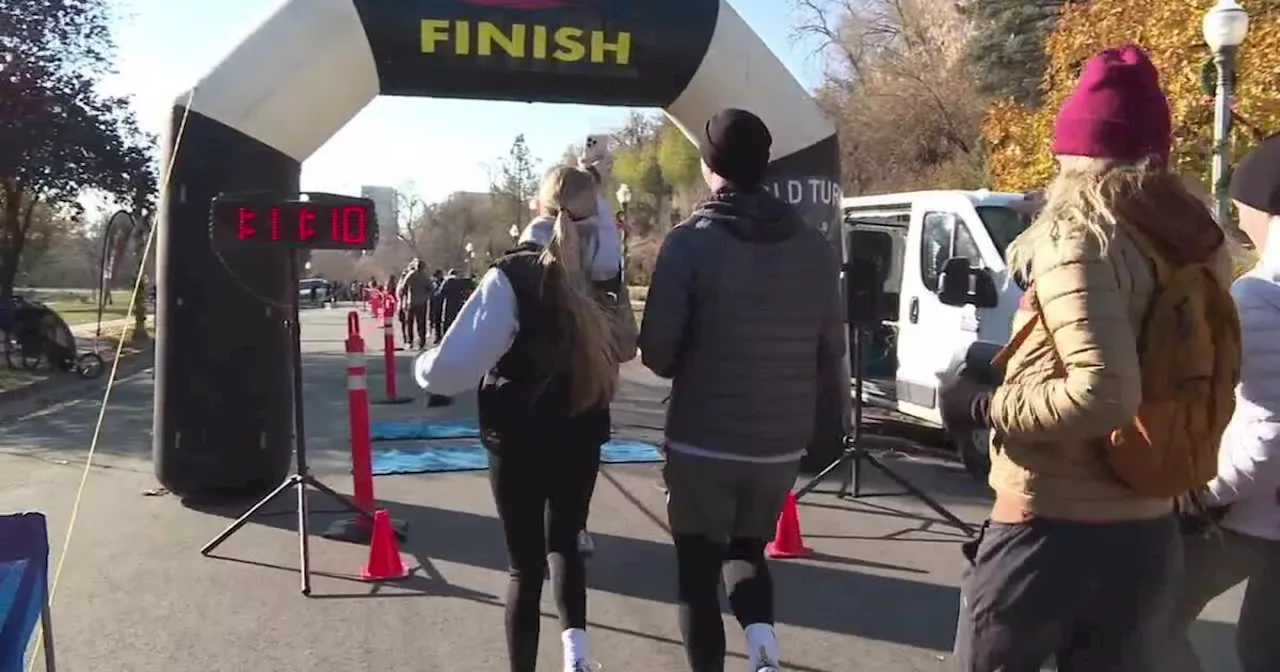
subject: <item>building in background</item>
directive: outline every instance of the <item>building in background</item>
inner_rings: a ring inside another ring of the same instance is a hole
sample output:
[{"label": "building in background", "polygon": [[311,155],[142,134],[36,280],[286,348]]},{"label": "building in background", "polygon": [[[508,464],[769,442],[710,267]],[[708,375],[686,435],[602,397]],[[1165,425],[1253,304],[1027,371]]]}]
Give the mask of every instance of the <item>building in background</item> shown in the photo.
[{"label": "building in background", "polygon": [[361,186],[361,197],[372,200],[375,207],[375,215],[381,230],[393,235],[398,227],[398,203],[397,192],[395,188],[382,186]]}]

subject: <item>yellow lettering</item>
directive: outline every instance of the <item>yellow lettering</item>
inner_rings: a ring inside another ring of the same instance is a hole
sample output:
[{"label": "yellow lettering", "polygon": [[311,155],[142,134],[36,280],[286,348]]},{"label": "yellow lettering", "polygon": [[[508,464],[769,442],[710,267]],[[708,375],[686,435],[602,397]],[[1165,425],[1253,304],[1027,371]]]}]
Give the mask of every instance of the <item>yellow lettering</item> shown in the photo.
[{"label": "yellow lettering", "polygon": [[587,51],[581,40],[584,34],[583,29],[568,27],[564,27],[555,31],[553,40],[557,48],[552,54],[552,58],[564,62],[574,62],[582,60],[587,56]]},{"label": "yellow lettering", "polygon": [[436,53],[436,44],[449,40],[449,34],[448,29],[451,22],[447,20],[431,19],[422,19],[420,26],[420,33],[421,49],[422,53]]},{"label": "yellow lettering", "polygon": [[504,55],[510,58],[544,60],[551,59],[567,63],[586,61],[596,64],[611,64],[627,67],[632,61],[633,37],[630,32],[620,31],[615,34],[604,31],[567,26],[556,28],[543,25],[521,23],[504,25],[493,22],[439,19],[421,19],[420,24],[420,49],[423,54],[450,52],[459,56],[477,55],[482,56]]},{"label": "yellow lettering", "polygon": [[516,24],[511,27],[511,36],[504,34],[500,28],[491,22],[479,22],[477,32],[477,53],[482,56],[488,56],[492,55],[494,43],[511,58],[524,58],[526,46],[526,25]]},{"label": "yellow lettering", "polygon": [[608,42],[604,31],[591,31],[591,63],[604,63],[606,53],[612,52],[614,56],[614,64],[624,66],[629,64],[631,45],[631,36],[629,32],[619,32],[616,42]]},{"label": "yellow lettering", "polygon": [[539,60],[545,60],[547,57],[548,35],[546,26],[538,25],[533,26],[532,51],[532,58]]},{"label": "yellow lettering", "polygon": [[471,52],[471,40],[470,23],[466,21],[456,21],[455,24],[457,36],[455,42],[455,55],[469,55]]}]

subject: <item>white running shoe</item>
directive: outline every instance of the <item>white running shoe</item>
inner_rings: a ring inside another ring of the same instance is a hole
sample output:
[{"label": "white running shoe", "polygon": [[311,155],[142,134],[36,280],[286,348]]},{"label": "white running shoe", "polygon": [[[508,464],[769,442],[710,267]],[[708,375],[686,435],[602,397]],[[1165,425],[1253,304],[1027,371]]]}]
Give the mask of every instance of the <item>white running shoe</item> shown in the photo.
[{"label": "white running shoe", "polygon": [[759,664],[757,665],[756,672],[781,672],[781,669],[777,663],[770,659],[764,647],[760,647],[759,652]]},{"label": "white running shoe", "polygon": [[594,553],[594,543],[590,534],[585,529],[580,531],[577,538],[578,550],[583,557],[591,557]]}]

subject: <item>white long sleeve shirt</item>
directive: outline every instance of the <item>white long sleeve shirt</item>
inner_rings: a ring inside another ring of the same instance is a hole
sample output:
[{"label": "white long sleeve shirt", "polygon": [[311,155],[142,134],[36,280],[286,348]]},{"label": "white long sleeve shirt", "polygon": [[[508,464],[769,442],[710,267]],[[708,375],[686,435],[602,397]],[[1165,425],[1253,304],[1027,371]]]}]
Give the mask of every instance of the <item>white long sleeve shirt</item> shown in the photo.
[{"label": "white long sleeve shirt", "polygon": [[[451,396],[474,389],[511,347],[518,331],[519,321],[517,300],[509,279],[498,269],[490,268],[463,306],[438,346],[420,355],[414,362],[414,379],[428,393]],[[579,225],[598,229],[590,238],[596,241],[589,258],[584,260],[595,281],[615,278],[620,269],[621,257],[618,233],[611,217],[595,217],[580,221]],[[532,241],[544,246],[550,241],[553,219],[537,218],[526,229],[520,241]]]},{"label": "white long sleeve shirt", "polygon": [[1241,319],[1243,350],[1241,382],[1236,391],[1237,407],[1224,435],[1219,454],[1218,474],[1209,484],[1210,498],[1221,504],[1233,504],[1222,525],[1242,534],[1280,541],[1280,216],[1271,219],[1267,245],[1258,264],[1233,284],[1232,291]]},{"label": "white long sleeve shirt", "polygon": [[511,348],[518,330],[518,310],[516,296],[508,278],[499,269],[491,268],[481,279],[475,291],[471,294],[438,346],[422,354],[414,362],[414,377],[419,386],[429,393],[451,396],[476,388],[484,377]]}]

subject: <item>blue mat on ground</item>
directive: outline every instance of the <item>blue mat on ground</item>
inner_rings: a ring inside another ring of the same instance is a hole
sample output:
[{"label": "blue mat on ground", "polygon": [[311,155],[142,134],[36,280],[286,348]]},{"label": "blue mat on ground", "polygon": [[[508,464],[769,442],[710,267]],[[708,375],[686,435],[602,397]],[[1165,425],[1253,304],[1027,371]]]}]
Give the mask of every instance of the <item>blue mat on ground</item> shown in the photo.
[{"label": "blue mat on ground", "polygon": [[373,422],[371,426],[372,441],[394,441],[444,439],[472,439],[481,437],[476,420],[460,420],[456,421],[416,419],[404,419],[402,420],[382,420]]},{"label": "blue mat on ground", "polygon": [[[486,470],[488,466],[487,452],[480,443],[450,446],[440,445],[421,446],[410,448],[387,448],[375,447],[372,456],[373,475],[386,475]],[[603,446],[601,462],[612,464],[643,463],[661,462],[662,458],[656,446],[641,442],[625,440],[613,440]]]}]

